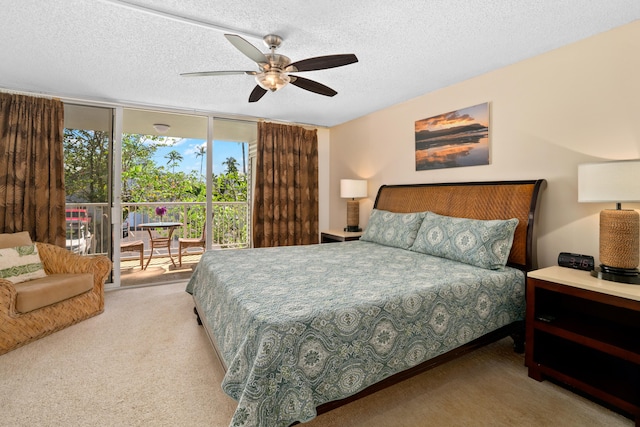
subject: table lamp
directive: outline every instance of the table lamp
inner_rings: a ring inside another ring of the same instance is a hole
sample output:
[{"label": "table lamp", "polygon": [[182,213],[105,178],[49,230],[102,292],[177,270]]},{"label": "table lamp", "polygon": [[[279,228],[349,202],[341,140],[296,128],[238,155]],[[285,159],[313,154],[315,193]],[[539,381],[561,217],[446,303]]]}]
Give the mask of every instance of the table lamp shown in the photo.
[{"label": "table lamp", "polygon": [[362,230],[359,227],[359,201],[355,200],[357,198],[363,198],[367,196],[367,181],[363,180],[341,179],[340,184],[340,198],[348,198],[352,200],[347,201],[347,225],[344,229],[344,231],[351,232],[357,232]]},{"label": "table lamp", "polygon": [[621,208],[621,202],[640,202],[640,160],[583,164],[578,166],[578,202],[616,202],[616,209],[606,209],[601,211],[600,216],[599,247],[600,267],[596,267],[591,273],[592,276],[607,280],[631,284],[640,284],[640,273],[637,268],[639,263],[639,249],[640,215],[634,210]]}]

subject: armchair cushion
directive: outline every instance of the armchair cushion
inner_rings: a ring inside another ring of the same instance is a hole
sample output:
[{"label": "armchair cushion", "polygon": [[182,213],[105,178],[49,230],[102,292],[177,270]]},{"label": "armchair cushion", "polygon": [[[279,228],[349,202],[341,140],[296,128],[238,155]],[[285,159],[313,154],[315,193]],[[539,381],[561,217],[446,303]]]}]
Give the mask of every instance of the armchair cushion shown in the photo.
[{"label": "armchair cushion", "polygon": [[17,284],[23,282],[35,279],[46,277],[45,271],[36,247],[33,243],[28,245],[0,249],[0,278],[5,279]]},{"label": "armchair cushion", "polygon": [[89,273],[82,274],[56,274],[47,276],[43,278],[16,284],[16,297],[15,308],[17,312],[24,313],[44,307],[73,297],[89,291],[93,288],[93,274]]}]

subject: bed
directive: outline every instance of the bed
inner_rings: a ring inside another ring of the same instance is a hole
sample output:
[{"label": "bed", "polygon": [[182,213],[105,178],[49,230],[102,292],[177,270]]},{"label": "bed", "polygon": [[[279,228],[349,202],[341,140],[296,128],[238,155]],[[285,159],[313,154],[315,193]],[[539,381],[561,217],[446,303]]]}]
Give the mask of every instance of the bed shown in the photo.
[{"label": "bed", "polygon": [[[360,241],[301,246],[205,252],[185,290],[193,295],[198,322],[204,326],[225,371],[222,389],[239,403],[230,426],[285,426],[310,420],[319,414],[416,374],[502,337],[513,335],[516,348],[524,348],[525,273],[533,268],[535,249],[534,227],[537,199],[545,180],[403,185],[385,185],[379,189],[369,223]],[[441,243],[443,234],[456,230],[459,247]]]}]

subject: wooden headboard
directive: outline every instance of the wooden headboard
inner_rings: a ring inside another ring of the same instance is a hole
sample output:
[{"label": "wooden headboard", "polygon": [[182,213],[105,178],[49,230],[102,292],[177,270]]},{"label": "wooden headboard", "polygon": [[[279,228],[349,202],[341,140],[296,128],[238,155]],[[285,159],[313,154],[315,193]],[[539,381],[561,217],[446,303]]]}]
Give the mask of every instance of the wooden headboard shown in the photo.
[{"label": "wooden headboard", "polygon": [[540,190],[545,180],[541,180],[423,184],[399,185],[384,185],[380,187],[373,208],[401,213],[429,211],[442,215],[486,220],[518,218],[519,222],[515,232],[513,244],[509,258],[509,265],[528,271],[534,269],[534,229],[535,213]]}]

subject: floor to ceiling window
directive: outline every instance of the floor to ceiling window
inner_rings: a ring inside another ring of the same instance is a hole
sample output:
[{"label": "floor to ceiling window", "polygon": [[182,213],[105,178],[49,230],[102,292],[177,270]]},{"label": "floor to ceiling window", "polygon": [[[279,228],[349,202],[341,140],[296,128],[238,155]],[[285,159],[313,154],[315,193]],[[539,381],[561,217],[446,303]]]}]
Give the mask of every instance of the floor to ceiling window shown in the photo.
[{"label": "floor to ceiling window", "polygon": [[[110,254],[116,263],[113,286],[145,285],[188,279],[204,250],[242,248],[250,245],[250,199],[251,153],[256,141],[256,123],[214,117],[126,108],[121,110],[121,125],[112,127],[121,130],[121,135],[113,140],[121,161],[114,164],[111,146],[112,108],[70,106],[64,122],[70,138],[65,141],[65,176],[67,183],[67,211],[73,225],[70,246],[78,244],[78,252],[86,254],[99,253]],[[105,128],[86,122],[86,111],[104,110]],[[110,232],[111,224],[118,224],[116,235]],[[113,196],[118,186],[118,197]]]},{"label": "floor to ceiling window", "polygon": [[65,104],[64,156],[66,203],[65,209],[66,219],[66,249],[83,255],[100,254],[111,255],[111,209],[110,211],[112,178],[111,169],[112,147],[112,109],[99,107]]}]

